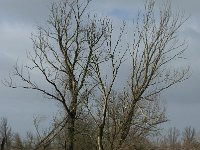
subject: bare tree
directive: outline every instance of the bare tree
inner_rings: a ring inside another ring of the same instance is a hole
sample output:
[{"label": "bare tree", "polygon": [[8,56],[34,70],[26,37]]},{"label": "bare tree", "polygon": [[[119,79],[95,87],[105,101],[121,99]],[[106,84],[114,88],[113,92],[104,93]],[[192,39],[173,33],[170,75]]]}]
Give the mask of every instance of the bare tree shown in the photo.
[{"label": "bare tree", "polygon": [[1,145],[1,149],[9,149],[11,148],[12,136],[11,128],[8,124],[8,122],[6,118],[1,118],[0,127],[0,133]]},{"label": "bare tree", "polygon": [[24,149],[27,149],[34,150],[35,144],[36,144],[35,139],[35,138],[32,132],[28,131],[26,134],[24,142]]},{"label": "bare tree", "polygon": [[183,145],[184,149],[188,150],[191,149],[191,150],[195,148],[196,145],[195,145],[197,141],[196,142],[197,138],[196,140],[197,136],[196,138],[196,132],[194,128],[190,127],[186,127],[183,132]]},{"label": "bare tree", "polygon": [[[145,4],[144,13],[139,14],[135,24],[135,30],[133,34],[134,38],[133,43],[127,45],[133,45],[124,48],[124,53],[117,57],[114,55],[117,53],[117,49],[121,48],[118,42],[115,47],[114,52],[110,60],[112,63],[111,68],[112,76],[108,83],[103,82],[100,69],[94,69],[97,75],[97,80],[101,83],[100,86],[102,93],[102,103],[100,103],[102,110],[100,114],[102,115],[101,123],[99,127],[99,136],[98,140],[99,150],[104,149],[102,139],[105,126],[106,118],[108,118],[108,114],[114,110],[119,111],[122,119],[118,125],[120,136],[117,149],[119,149],[130,133],[132,126],[137,119],[133,118],[139,113],[143,119],[139,118],[139,124],[135,124],[140,126],[141,122],[144,133],[146,128],[148,130],[162,122],[167,121],[163,113],[157,113],[156,117],[151,117],[152,108],[149,112],[147,103],[151,104],[156,101],[160,94],[166,89],[167,89],[173,85],[183,81],[187,78],[189,69],[187,68],[179,70],[175,68],[174,71],[169,67],[171,63],[180,58],[186,47],[184,42],[180,44],[178,37],[178,30],[186,20],[180,13],[173,15],[169,2],[160,10],[159,19],[156,19],[155,14],[155,1],[151,0]],[[113,102],[116,103],[118,98],[113,99],[111,94],[118,71],[124,57],[133,64],[130,68],[130,79],[127,86],[123,92],[122,101],[117,108],[113,108]],[[124,29],[123,27],[118,41],[121,41]],[[108,107],[111,102],[111,108]],[[121,105],[122,109],[118,109]],[[112,123],[116,123],[113,119]]]},{"label": "bare tree", "polygon": [[[106,46],[111,28],[110,21],[107,19],[96,19],[96,17],[86,16],[85,12],[90,0],[87,0],[82,3],[77,0],[70,1],[68,0],[63,0],[52,4],[50,17],[48,21],[48,27],[46,28],[38,27],[38,35],[33,36],[33,54],[29,53],[28,56],[34,66],[23,66],[22,68],[16,65],[15,70],[15,75],[21,78],[25,84],[21,88],[36,90],[44,94],[47,98],[55,100],[63,105],[67,118],[68,139],[66,139],[67,143],[67,149],[72,150],[74,146],[75,121],[77,116],[77,110],[81,107],[84,100],[82,97],[93,89],[98,83],[92,79],[93,66],[97,64],[99,65],[105,61],[105,57],[108,57],[109,53],[104,47]],[[37,83],[32,80],[32,72],[37,71],[41,73],[43,81],[49,85],[48,89],[44,88],[41,84]],[[14,84],[11,79],[7,84],[14,88],[19,87]]]},{"label": "bare tree", "polygon": [[173,150],[178,148],[176,147],[180,144],[179,141],[180,132],[177,128],[173,127],[174,128],[170,128],[168,132],[167,138],[170,149],[174,149]]},{"label": "bare tree", "polygon": [[[94,119],[95,125],[97,129],[97,144],[99,150],[105,149],[105,136],[112,135],[110,148],[113,149],[121,148],[124,142],[131,133],[142,135],[151,131],[159,124],[166,121],[163,109],[157,113],[153,111],[159,109],[157,104],[160,93],[171,86],[184,80],[188,77],[188,69],[175,70],[169,69],[169,64],[181,57],[186,47],[184,42],[180,43],[178,39],[178,30],[185,21],[185,17],[178,14],[173,15],[170,5],[164,6],[160,11],[159,18],[155,17],[155,1],[151,0],[147,1],[144,13],[139,14],[134,25],[133,39],[132,43],[123,44],[122,40],[126,29],[126,23],[123,23],[117,41],[114,41],[113,32],[114,28],[110,20],[106,18],[99,18],[95,15],[87,14],[86,10],[91,0],[86,0],[82,2],[78,0],[61,0],[60,2],[52,4],[51,11],[47,27],[38,27],[38,35],[33,35],[33,52],[28,53],[28,57],[31,61],[33,65],[23,66],[16,65],[14,75],[23,81],[24,85],[20,86],[14,83],[12,77],[4,83],[13,88],[20,87],[41,92],[46,98],[54,100],[62,104],[65,111],[65,116],[62,125],[66,126],[67,134],[65,141],[65,149],[70,150],[74,150],[75,136],[77,129],[77,120],[83,117],[83,111],[86,111],[88,116]],[[124,61],[128,61],[131,65],[129,69],[130,79],[124,89],[114,94],[115,86],[120,69]],[[40,72],[42,81],[48,84],[48,88],[33,80],[32,76],[35,71]],[[139,127],[139,132],[135,133]],[[114,124],[113,128],[109,128]],[[116,134],[118,138],[115,140]]]},{"label": "bare tree", "polygon": [[23,142],[19,134],[17,132],[14,136],[14,141],[13,148],[16,150],[23,150],[24,149]]}]

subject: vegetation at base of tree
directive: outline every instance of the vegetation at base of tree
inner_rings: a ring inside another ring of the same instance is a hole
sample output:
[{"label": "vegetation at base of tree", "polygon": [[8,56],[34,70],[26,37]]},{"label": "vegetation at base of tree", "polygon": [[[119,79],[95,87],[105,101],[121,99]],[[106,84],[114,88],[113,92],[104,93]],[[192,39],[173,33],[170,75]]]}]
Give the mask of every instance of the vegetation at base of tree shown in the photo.
[{"label": "vegetation at base of tree", "polygon": [[[130,135],[123,145],[123,150],[200,150],[200,136],[195,129],[189,126],[184,128],[182,132],[178,129],[174,127],[169,128],[166,132],[162,134],[158,133],[153,136],[149,135],[150,136],[135,136],[134,134],[130,134]],[[24,138],[20,137],[19,133],[13,133],[9,124],[6,118],[1,118],[0,125],[0,139],[2,143],[4,137],[6,140],[3,150],[45,150],[43,149],[50,150],[65,150],[65,140],[66,132],[62,132],[67,129],[63,129],[63,131],[59,132],[54,136],[53,140],[46,145],[38,148],[38,143],[41,139],[46,137],[47,131],[42,131],[41,133],[35,132],[34,133],[28,132]],[[80,130],[85,132],[85,134],[79,135],[76,138],[75,145],[74,149],[79,150],[96,150],[98,146],[96,141],[94,140],[96,137],[95,130],[92,123],[88,122],[80,121],[78,124]],[[54,127],[56,127],[59,121],[55,118]],[[38,121],[37,128],[41,124]],[[105,148],[109,150],[112,148]]]}]

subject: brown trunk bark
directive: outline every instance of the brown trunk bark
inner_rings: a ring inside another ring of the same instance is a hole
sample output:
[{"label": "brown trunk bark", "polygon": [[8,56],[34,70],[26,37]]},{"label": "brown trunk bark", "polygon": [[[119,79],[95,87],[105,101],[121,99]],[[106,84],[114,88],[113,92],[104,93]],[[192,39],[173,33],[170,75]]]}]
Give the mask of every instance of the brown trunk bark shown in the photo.
[{"label": "brown trunk bark", "polygon": [[98,139],[97,143],[98,141],[98,150],[104,150],[103,145],[103,140],[104,128],[105,124],[106,114],[108,102],[108,98],[107,97],[103,98],[105,99],[105,103],[103,111],[103,115],[102,122],[99,127],[98,137],[97,141]]},{"label": "brown trunk bark", "polygon": [[98,139],[98,150],[104,150],[103,145],[103,140],[102,142],[103,136],[103,127],[104,129],[103,125],[101,125],[99,126]]},{"label": "brown trunk bark", "polygon": [[67,143],[66,150],[74,150],[74,133],[75,129],[74,131],[75,121],[75,117],[73,115],[69,115],[67,129]]},{"label": "brown trunk bark", "polygon": [[131,108],[130,109],[128,114],[125,118],[124,122],[123,122],[121,131],[120,140],[118,146],[119,147],[121,147],[123,143],[126,139],[129,133],[131,125],[133,114],[134,116],[135,107],[135,103],[133,103]]},{"label": "brown trunk bark", "polygon": [[75,127],[76,114],[77,106],[77,101],[78,93],[76,89],[77,85],[77,83],[75,79],[74,78],[70,80],[73,82],[71,82],[70,87],[71,91],[72,99],[70,106],[70,111],[72,112],[68,113],[68,116],[67,131],[67,150],[74,150],[74,146]]}]

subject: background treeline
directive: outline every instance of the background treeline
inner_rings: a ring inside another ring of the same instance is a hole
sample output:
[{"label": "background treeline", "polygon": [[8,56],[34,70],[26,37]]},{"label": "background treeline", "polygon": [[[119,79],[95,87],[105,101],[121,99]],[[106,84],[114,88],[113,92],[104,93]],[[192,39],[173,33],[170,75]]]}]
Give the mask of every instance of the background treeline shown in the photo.
[{"label": "background treeline", "polygon": [[[183,131],[171,126],[165,134],[160,134],[159,130],[154,131],[154,133],[148,134],[135,135],[134,133],[130,134],[129,138],[124,142],[123,146],[123,150],[200,150],[200,137],[194,128],[190,127],[186,127]],[[6,118],[1,118],[0,127],[0,135],[1,145],[4,150],[34,150],[36,149],[61,150],[65,149],[65,142],[66,136],[64,131],[66,130],[64,126],[60,128],[58,124],[59,120],[55,119],[52,128],[56,131],[58,127],[60,131],[52,135],[47,135],[48,130],[39,131],[40,125],[39,117],[34,120],[34,125],[37,132],[27,132],[26,136],[22,138],[19,133],[13,133],[11,127]],[[92,124],[92,122],[84,121],[80,121],[77,128],[85,132],[83,133],[76,133],[75,144],[75,150],[95,150],[98,146],[96,142],[97,135],[95,133],[95,124]],[[109,146],[105,149],[111,150],[108,134],[104,140],[106,146]],[[41,146],[41,139],[45,140],[49,136],[48,142],[43,142]]]}]

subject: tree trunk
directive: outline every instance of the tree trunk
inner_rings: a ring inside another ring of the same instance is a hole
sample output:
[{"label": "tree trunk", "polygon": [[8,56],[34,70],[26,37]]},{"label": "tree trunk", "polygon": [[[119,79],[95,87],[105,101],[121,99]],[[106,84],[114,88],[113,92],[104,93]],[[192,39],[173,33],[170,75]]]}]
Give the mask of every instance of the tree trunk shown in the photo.
[{"label": "tree trunk", "polygon": [[104,150],[103,145],[103,140],[102,142],[103,136],[103,125],[101,125],[99,126],[98,139],[98,150]]},{"label": "tree trunk", "polygon": [[1,149],[0,150],[4,150],[5,142],[5,137],[4,137],[1,143]]},{"label": "tree trunk", "polygon": [[68,119],[67,130],[67,145],[66,148],[67,146],[66,150],[74,150],[74,130],[75,132],[74,128],[75,124],[75,119],[74,115],[68,115],[69,117],[68,116],[69,121]]},{"label": "tree trunk", "polygon": [[121,133],[120,138],[119,144],[118,147],[121,147],[123,143],[127,137],[129,133],[131,125],[133,114],[134,116],[135,107],[135,103],[133,103],[131,109],[130,108],[129,112],[127,116],[125,116],[124,121],[122,125]]}]

